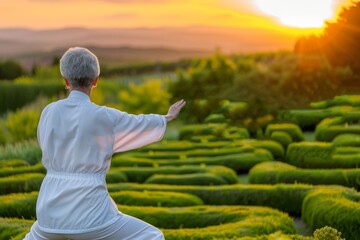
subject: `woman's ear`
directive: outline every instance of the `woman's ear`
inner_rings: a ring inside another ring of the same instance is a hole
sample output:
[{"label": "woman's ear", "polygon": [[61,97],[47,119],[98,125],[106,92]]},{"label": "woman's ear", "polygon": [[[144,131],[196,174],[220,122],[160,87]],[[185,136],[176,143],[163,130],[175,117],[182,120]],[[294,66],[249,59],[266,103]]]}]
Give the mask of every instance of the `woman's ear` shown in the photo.
[{"label": "woman's ear", "polygon": [[64,78],[64,79],[66,86],[66,87],[70,87],[70,85],[67,79]]},{"label": "woman's ear", "polygon": [[92,85],[94,87],[98,86],[97,85],[98,79],[100,77],[97,77],[94,81]]}]

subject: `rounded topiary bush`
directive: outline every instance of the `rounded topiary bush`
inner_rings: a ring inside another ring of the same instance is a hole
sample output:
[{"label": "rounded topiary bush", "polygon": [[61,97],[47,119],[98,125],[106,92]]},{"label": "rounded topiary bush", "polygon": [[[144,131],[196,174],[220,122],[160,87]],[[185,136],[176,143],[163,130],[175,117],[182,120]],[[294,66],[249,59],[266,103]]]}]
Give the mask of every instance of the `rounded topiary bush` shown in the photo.
[{"label": "rounded topiary bush", "polygon": [[301,141],[305,140],[304,134],[303,133],[301,129],[298,125],[291,123],[278,123],[276,124],[269,124],[266,128],[265,132],[265,136],[269,137],[271,136],[273,132],[281,131],[286,133],[290,135],[292,140],[298,142],[296,141]]},{"label": "rounded topiary bush", "polygon": [[311,192],[305,197],[302,207],[302,218],[311,228],[316,229],[326,226],[330,226],[340,231],[346,239],[357,239],[360,235],[360,195],[358,192],[343,188],[329,188],[327,189],[318,189]]},{"label": "rounded topiary bush", "polygon": [[275,131],[271,133],[270,138],[273,140],[278,142],[284,146],[284,148],[287,148],[289,144],[291,144],[293,141],[292,137],[287,132],[281,131]]}]

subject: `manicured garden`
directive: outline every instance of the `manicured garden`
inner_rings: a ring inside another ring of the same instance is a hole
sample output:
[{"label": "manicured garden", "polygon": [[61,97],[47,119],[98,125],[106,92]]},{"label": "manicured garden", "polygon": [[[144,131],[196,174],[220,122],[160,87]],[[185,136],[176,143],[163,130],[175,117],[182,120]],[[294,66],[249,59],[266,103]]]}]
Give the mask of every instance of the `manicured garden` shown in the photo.
[{"label": "manicured garden", "polygon": [[[360,238],[360,147],[360,115],[358,111],[360,104],[360,96],[347,96],[343,95],[327,101],[312,103],[310,109],[289,111],[282,119],[267,122],[261,130],[255,134],[243,126],[240,127],[228,118],[224,112],[209,116],[202,124],[185,124],[180,128],[176,137],[150,145],[138,150],[114,155],[111,168],[107,176],[108,190],[121,211],[144,220],[162,229],[167,239],[265,239],[314,239],[311,235],[299,232],[294,224],[294,219],[301,219],[306,225],[308,233],[327,226],[340,232],[348,240],[355,240]],[[0,149],[0,239],[22,239],[36,218],[35,208],[38,191],[46,172],[40,162],[41,152],[35,140],[28,140],[5,144]],[[315,141],[307,140],[303,130],[311,124],[314,128]],[[240,183],[239,176],[245,176],[247,183]]]}]

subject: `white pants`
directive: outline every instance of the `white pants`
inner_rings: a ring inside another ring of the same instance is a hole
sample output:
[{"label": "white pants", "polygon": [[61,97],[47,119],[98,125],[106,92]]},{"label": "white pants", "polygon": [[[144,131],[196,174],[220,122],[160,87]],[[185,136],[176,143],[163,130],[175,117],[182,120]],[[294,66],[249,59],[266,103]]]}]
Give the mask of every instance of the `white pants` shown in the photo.
[{"label": "white pants", "polygon": [[63,240],[67,239],[82,240],[163,240],[165,239],[161,231],[153,226],[139,219],[123,214],[120,220],[109,226],[99,230],[93,231],[87,233],[77,234],[61,234],[47,233],[40,230],[39,227],[37,220],[31,228],[30,232],[25,236],[24,240]]}]

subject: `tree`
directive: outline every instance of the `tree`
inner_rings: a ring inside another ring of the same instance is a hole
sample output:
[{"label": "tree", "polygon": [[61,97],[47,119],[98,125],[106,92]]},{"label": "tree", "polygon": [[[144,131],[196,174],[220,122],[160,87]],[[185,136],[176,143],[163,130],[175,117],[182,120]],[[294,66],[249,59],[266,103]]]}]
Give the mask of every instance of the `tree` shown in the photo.
[{"label": "tree", "polygon": [[349,7],[343,8],[339,14],[337,21],[333,23],[327,23],[322,35],[318,36],[303,37],[296,42],[294,51],[298,53],[315,53],[324,55],[330,62],[333,66],[349,66],[355,72],[360,72],[360,61],[358,61],[358,57],[360,54],[360,1],[354,1]]},{"label": "tree", "polygon": [[24,73],[24,71],[20,64],[19,64],[16,62],[11,60],[7,60],[9,61],[0,62],[0,80],[13,80],[23,75]]}]

